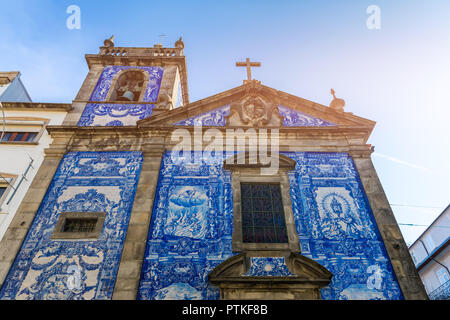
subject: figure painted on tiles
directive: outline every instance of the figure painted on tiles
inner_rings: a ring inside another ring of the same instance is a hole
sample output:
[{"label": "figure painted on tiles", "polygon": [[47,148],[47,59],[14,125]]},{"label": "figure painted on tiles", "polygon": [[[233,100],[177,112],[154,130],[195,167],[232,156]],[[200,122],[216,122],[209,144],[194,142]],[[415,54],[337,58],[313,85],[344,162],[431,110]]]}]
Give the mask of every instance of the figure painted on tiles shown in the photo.
[{"label": "figure painted on tiles", "polygon": [[205,190],[198,186],[188,186],[186,187],[179,187],[175,188],[169,198],[169,205],[168,216],[165,225],[165,234],[169,235],[190,237],[191,238],[202,239],[206,235],[208,227],[207,221],[208,205],[208,197]]}]

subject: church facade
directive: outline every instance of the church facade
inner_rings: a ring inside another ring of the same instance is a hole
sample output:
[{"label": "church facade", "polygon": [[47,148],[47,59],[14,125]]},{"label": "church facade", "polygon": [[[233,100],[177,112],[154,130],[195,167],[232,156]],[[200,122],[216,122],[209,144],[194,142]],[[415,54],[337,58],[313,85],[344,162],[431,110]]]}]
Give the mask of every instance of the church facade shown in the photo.
[{"label": "church facade", "polygon": [[265,86],[250,77],[241,86],[195,102],[189,103],[187,69],[181,37],[171,49],[159,45],[149,48],[116,47],[112,39],[106,39],[99,53],[86,55],[89,72],[62,125],[46,127],[54,141],[45,152],[45,158],[0,245],[0,299],[123,299],[161,300],[168,299],[328,299],[337,300],[360,299],[426,299],[426,295],[370,158],[373,148],[366,143],[376,123],[344,111],[344,100],[335,97],[330,106],[321,105]]}]

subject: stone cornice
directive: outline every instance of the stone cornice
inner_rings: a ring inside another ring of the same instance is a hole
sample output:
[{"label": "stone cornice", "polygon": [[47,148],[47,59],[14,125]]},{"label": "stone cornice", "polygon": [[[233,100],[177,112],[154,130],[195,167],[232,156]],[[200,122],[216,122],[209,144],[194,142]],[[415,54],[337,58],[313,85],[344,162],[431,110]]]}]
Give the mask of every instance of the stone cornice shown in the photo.
[{"label": "stone cornice", "polygon": [[[191,127],[159,126],[137,128],[136,126],[110,127],[88,127],[66,126],[48,126],[47,129],[54,141],[49,149],[57,149],[61,152],[68,148],[72,150],[92,150],[99,148],[98,150],[116,150],[129,149],[147,151],[152,151],[156,145],[164,149],[170,150],[178,143],[171,140],[171,133],[177,129],[187,129],[193,137],[195,128]],[[279,152],[347,152],[353,157],[369,157],[373,151],[372,145],[366,145],[364,139],[367,134],[367,128],[347,127],[334,127],[331,131],[321,127],[306,127],[302,128],[279,128]],[[226,130],[231,129],[224,127],[210,127],[221,131],[226,144]],[[270,139],[271,130],[268,130],[268,139]],[[203,132],[209,128],[203,127]],[[195,149],[195,145],[191,147]]]},{"label": "stone cornice", "polygon": [[[196,127],[188,126],[162,125],[142,126],[120,126],[112,127],[90,126],[85,127],[77,126],[69,126],[51,125],[46,127],[50,134],[58,132],[66,132],[70,133],[79,132],[86,132],[102,134],[109,132],[116,132],[127,133],[162,131],[167,132],[167,133],[177,129],[185,129],[192,132],[196,131]],[[334,134],[339,135],[346,134],[365,135],[370,129],[364,126],[336,126],[334,127],[275,127],[253,128],[256,130],[265,129],[272,130],[277,129],[280,133],[284,133],[288,134],[297,133],[301,135],[311,133],[316,137],[322,135],[329,136]],[[237,130],[239,129],[248,130],[250,127],[233,126],[225,127],[207,126],[203,126],[201,131],[205,131],[209,129],[216,129],[224,133],[229,129]]]},{"label": "stone cornice", "polygon": [[85,58],[88,64],[88,67],[91,68],[95,64],[99,64],[104,66],[109,65],[132,66],[160,66],[174,64],[178,65],[181,67],[186,67],[186,61],[184,56],[163,57],[155,56],[114,56],[108,55],[86,54]]},{"label": "stone cornice", "polygon": [[21,102],[2,102],[3,108],[10,110],[15,110],[38,111],[59,111],[70,112],[72,109],[72,104],[66,103],[43,103]]}]

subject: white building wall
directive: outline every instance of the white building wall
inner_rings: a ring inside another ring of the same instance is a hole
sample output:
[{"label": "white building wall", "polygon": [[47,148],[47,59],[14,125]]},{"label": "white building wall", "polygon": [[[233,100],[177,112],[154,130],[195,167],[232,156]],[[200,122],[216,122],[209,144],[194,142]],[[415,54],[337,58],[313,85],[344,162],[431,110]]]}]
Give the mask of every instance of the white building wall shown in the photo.
[{"label": "white building wall", "polygon": [[[444,211],[420,237],[413,244],[409,249],[410,252],[417,267],[435,251],[447,242],[450,236],[450,205]],[[442,279],[439,280],[438,271],[443,269],[444,274],[450,279],[450,247],[447,247],[419,270],[419,274],[425,286],[427,293],[430,293],[442,285]]]},{"label": "white building wall", "polygon": [[[53,140],[45,129],[37,144],[22,144],[0,143],[0,172],[10,174],[17,175],[17,178],[13,185],[17,190],[9,204],[6,204],[15,190],[10,190],[0,205],[0,240],[2,239],[30,185],[44,158],[44,149],[48,147]],[[17,117],[24,118],[28,117],[44,118],[49,119],[48,125],[61,125],[67,113],[68,112],[58,111],[9,111],[5,110],[5,118]],[[26,180],[23,180],[19,187],[17,187],[30,162],[30,156],[34,161],[26,176]],[[26,126],[22,127],[16,126],[17,131],[26,130]]]},{"label": "white building wall", "polygon": [[419,274],[425,286],[427,293],[430,293],[441,286],[443,284],[438,276],[438,271],[444,268],[443,272],[450,278],[448,272],[445,267],[441,266],[443,265],[447,267],[447,269],[450,264],[450,250],[448,247],[445,251],[433,258],[439,262],[439,263],[433,260],[428,263],[424,268],[419,271]]}]

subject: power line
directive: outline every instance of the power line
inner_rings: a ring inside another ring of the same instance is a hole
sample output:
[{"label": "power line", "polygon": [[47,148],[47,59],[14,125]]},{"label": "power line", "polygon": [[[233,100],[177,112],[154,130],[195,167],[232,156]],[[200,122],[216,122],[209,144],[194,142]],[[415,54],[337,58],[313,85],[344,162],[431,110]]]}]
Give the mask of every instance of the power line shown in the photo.
[{"label": "power line", "polygon": [[429,227],[434,228],[450,228],[450,226],[432,226],[426,225],[412,224],[398,223],[398,225],[411,226]]},{"label": "power line", "polygon": [[391,206],[409,207],[418,208],[425,208],[442,209],[446,207],[441,207],[425,206],[410,205],[398,204],[392,204],[390,203]]}]

